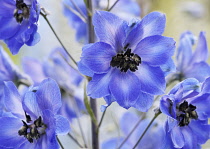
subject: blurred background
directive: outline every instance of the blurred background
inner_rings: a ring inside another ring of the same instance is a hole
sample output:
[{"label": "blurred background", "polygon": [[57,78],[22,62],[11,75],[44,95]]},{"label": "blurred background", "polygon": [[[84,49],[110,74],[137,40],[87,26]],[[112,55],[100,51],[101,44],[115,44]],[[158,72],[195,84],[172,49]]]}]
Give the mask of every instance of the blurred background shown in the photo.
[{"label": "blurred background", "polygon": [[[210,0],[137,0],[141,8],[141,18],[150,12],[155,11],[159,11],[165,13],[167,22],[164,35],[170,37],[174,38],[178,46],[180,34],[185,31],[191,31],[194,35],[198,36],[200,31],[205,31],[208,43],[210,46]],[[58,35],[63,42],[74,58],[78,61],[80,57],[81,51],[83,45],[79,43],[75,40],[75,31],[69,27],[67,19],[63,15],[61,3],[61,0],[41,0],[41,6],[45,8],[50,14],[48,18],[52,24],[58,34]],[[36,45],[32,47],[23,46],[20,51],[18,55],[13,56],[8,52],[11,57],[15,63],[21,67],[21,59],[26,56],[39,58],[40,60],[44,59],[47,54],[53,49],[60,46],[54,35],[43,18],[40,15],[39,27],[38,31],[41,36],[41,41]],[[117,123],[121,116],[126,110],[122,109],[116,103],[111,106],[106,114],[104,122],[101,128],[101,141],[105,140],[111,136],[117,136],[121,133],[119,131],[117,134],[115,130],[119,128]],[[80,118],[81,122],[85,121],[82,126],[83,126],[86,135],[86,138],[90,144],[90,125],[88,115]],[[65,137],[61,137],[62,141],[67,148],[70,143],[72,148],[78,148],[70,139]],[[98,105],[99,118],[101,114],[100,109],[100,105],[104,104],[104,100],[100,99]],[[78,131],[78,128],[72,125],[72,130]],[[6,45],[0,41],[0,43],[6,50]],[[210,147],[209,143],[204,146],[206,149]],[[132,108],[130,111],[134,111]],[[76,122],[74,122],[76,126]]]}]

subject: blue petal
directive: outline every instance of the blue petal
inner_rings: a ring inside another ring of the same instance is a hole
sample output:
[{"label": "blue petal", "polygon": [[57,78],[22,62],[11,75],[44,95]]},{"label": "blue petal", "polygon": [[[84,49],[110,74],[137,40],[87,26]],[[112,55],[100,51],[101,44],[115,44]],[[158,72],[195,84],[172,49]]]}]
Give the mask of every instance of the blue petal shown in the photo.
[{"label": "blue petal", "polygon": [[[36,85],[37,84],[39,83],[46,78],[46,76],[43,71],[43,68],[41,62],[33,58],[29,58],[25,57],[22,60],[22,64],[24,72],[29,75]],[[31,66],[33,66],[33,69],[31,69]]]},{"label": "blue petal", "polygon": [[166,86],[164,74],[160,67],[155,67],[151,66],[146,63],[141,63],[138,69],[135,73],[135,75],[139,78],[141,86],[141,90],[144,92],[149,93],[153,95],[163,94]]},{"label": "blue petal", "polygon": [[31,116],[32,119],[36,119],[40,116],[42,115],[42,111],[39,107],[38,103],[37,102],[36,94],[33,92],[27,92],[24,97],[23,102],[23,106],[24,112],[25,110],[27,114]]},{"label": "blue petal", "polygon": [[166,76],[171,73],[174,72],[176,72],[176,67],[172,58],[170,58],[165,62],[166,63],[160,66],[163,71],[165,76]]},{"label": "blue petal", "polygon": [[56,134],[60,135],[64,135],[68,133],[70,130],[69,121],[67,119],[60,115],[56,115],[55,117],[56,121]]},{"label": "blue petal", "polygon": [[1,118],[0,119],[0,143],[0,148],[4,147],[5,148],[15,148],[21,144],[26,140],[23,136],[19,136],[18,134],[18,130],[23,126],[21,119],[19,119],[12,117],[3,117]]},{"label": "blue petal", "polygon": [[202,87],[201,92],[204,93],[210,93],[210,77],[208,77],[203,83],[201,89]]},{"label": "blue petal", "polygon": [[191,63],[201,62],[202,61],[206,61],[208,58],[208,48],[206,39],[205,34],[204,32],[200,32],[200,33],[196,49],[194,53],[193,54],[192,60]]},{"label": "blue petal", "polygon": [[24,112],[22,106],[22,99],[16,87],[13,83],[13,82],[10,81],[8,82],[3,83],[5,84],[4,89],[4,100],[5,106],[7,111],[11,112],[17,116],[21,118],[24,118]]},{"label": "blue petal", "polygon": [[7,17],[13,17],[14,13],[15,8],[16,10],[15,1],[1,0],[0,3],[1,3],[0,8],[0,16]]},{"label": "blue petal", "polygon": [[87,76],[92,77],[94,74],[92,70],[82,63],[82,60],[77,63],[79,71],[83,74]]},{"label": "blue petal", "polygon": [[116,55],[116,53],[109,44],[102,42],[97,42],[88,48],[84,50],[83,49],[82,58],[82,62],[94,72],[97,73],[103,73],[107,72],[110,68],[110,63],[112,59],[112,57]]},{"label": "blue petal", "polygon": [[171,95],[165,95],[161,98],[160,103],[160,109],[162,113],[166,114],[166,115],[175,119],[176,119],[176,104],[172,101],[174,101],[174,97]]},{"label": "blue petal", "polygon": [[189,123],[189,127],[190,127],[192,131],[194,136],[196,136],[197,140],[197,143],[200,144],[204,144],[209,138],[209,133],[210,127],[206,121],[206,124],[202,124],[204,123],[205,123],[205,122],[197,120],[191,120],[190,125]]},{"label": "blue petal", "polygon": [[140,94],[135,104],[131,106],[133,107],[139,110],[139,111],[146,112],[147,112],[150,107],[151,107],[153,103],[154,97],[153,95],[138,91],[140,92]]},{"label": "blue petal", "polygon": [[184,137],[185,143],[183,148],[186,149],[194,149],[197,145],[198,143],[196,139],[195,134],[193,134],[193,131],[189,128],[191,127],[182,127],[181,130]]},{"label": "blue petal", "polygon": [[62,104],[61,99],[61,95],[60,90],[57,84],[54,80],[50,79],[45,79],[40,85],[37,91],[36,92],[37,101],[39,105],[41,110],[49,109],[55,113],[57,113]]},{"label": "blue petal", "polygon": [[20,48],[25,44],[21,42],[21,43],[17,41],[15,37],[11,37],[13,38],[6,39],[4,40],[7,45],[9,48],[12,54],[15,55],[19,52]]},{"label": "blue petal", "polygon": [[174,145],[174,147],[178,148],[182,148],[184,146],[185,142],[184,137],[181,131],[179,126],[174,127],[171,131],[171,135],[172,141]]},{"label": "blue petal", "polygon": [[201,120],[205,120],[209,118],[210,116],[209,106],[210,104],[210,94],[206,93],[207,94],[203,94],[194,98],[190,103],[191,104],[195,106],[196,106],[196,110],[198,115],[198,118]]},{"label": "blue petal", "polygon": [[140,41],[133,52],[141,57],[141,60],[148,63],[149,64],[155,66],[157,66],[165,64],[168,59],[173,55],[175,46],[175,41],[171,38],[158,35],[153,36],[147,37]]},{"label": "blue petal", "polygon": [[186,69],[184,71],[185,77],[188,78],[195,78],[201,82],[203,82],[209,75],[210,77],[210,66],[205,62],[198,62],[200,63],[195,63]]},{"label": "blue petal", "polygon": [[119,69],[115,69],[115,71],[113,74],[112,78],[110,82],[109,88],[112,94],[120,106],[125,107],[123,108],[128,108],[135,103],[138,98],[140,94],[141,86],[141,84],[137,76],[136,75],[129,71],[125,73],[120,71]]},{"label": "blue petal", "polygon": [[88,96],[92,97],[93,98],[99,98],[104,97],[110,94],[109,87],[108,87],[110,82],[113,75],[114,73],[112,68],[108,73],[102,74],[95,74],[92,78],[92,79],[88,84],[87,88],[87,92]]},{"label": "blue petal", "polygon": [[41,146],[43,146],[40,148],[50,148],[54,149],[55,147],[55,149],[59,148],[59,145],[56,138],[56,132],[55,134],[56,128],[56,120],[53,113],[49,110],[44,110],[43,113],[43,121],[48,127],[46,129],[46,134],[42,137],[46,137],[41,140],[42,142]]},{"label": "blue petal", "polygon": [[123,20],[111,13],[104,11],[97,11],[93,17],[93,23],[95,30],[95,32],[100,41],[103,42],[110,44],[117,52],[121,51],[123,47],[123,43],[125,39],[126,36],[125,31],[125,24]]},{"label": "blue petal", "polygon": [[33,46],[39,42],[40,40],[40,34],[36,32],[32,34],[31,34],[29,39],[28,40],[25,44],[29,46]]},{"label": "blue petal", "polygon": [[0,39],[3,40],[1,39],[6,39],[10,38],[15,35],[18,30],[19,30],[20,26],[16,21],[14,17],[2,18],[0,16]]},{"label": "blue petal", "polygon": [[188,32],[187,32],[181,35],[180,43],[178,49],[177,56],[176,58],[178,63],[177,65],[177,69],[182,72],[183,71],[187,68],[188,68],[190,62],[192,57],[192,44],[193,46],[192,40],[193,36],[192,33]]},{"label": "blue petal", "polygon": [[151,12],[143,18],[137,26],[131,31],[126,39],[125,44],[129,43],[129,48],[134,49],[139,42],[146,37],[151,36],[157,35],[161,35],[164,31],[166,19],[164,14],[159,12]]}]

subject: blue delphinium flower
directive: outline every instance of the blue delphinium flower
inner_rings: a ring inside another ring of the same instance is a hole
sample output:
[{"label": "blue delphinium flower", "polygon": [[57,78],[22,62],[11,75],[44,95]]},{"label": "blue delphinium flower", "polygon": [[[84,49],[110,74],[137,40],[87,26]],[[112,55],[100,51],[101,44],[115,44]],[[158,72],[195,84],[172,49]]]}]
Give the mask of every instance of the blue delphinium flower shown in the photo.
[{"label": "blue delphinium flower", "polygon": [[12,54],[17,54],[22,46],[25,44],[29,46],[32,46],[39,42],[40,38],[39,34],[37,32],[37,24],[39,17],[40,9],[37,0],[0,0],[1,5],[0,6],[0,40],[4,40],[4,41],[8,46]]},{"label": "blue delphinium flower", "polygon": [[[119,147],[124,140],[129,134],[136,124],[140,118],[137,115],[127,112],[122,117],[120,121],[120,129],[122,130],[124,137],[112,138],[102,143],[102,149],[115,149]],[[162,125],[161,125],[157,123],[153,123],[149,130],[146,133],[139,144],[136,148],[137,149],[156,149],[160,147],[164,136],[164,131]],[[141,121],[138,126],[132,134],[128,139],[123,145],[121,148],[124,149],[131,149],[136,143],[143,132],[146,128],[149,123],[149,120],[145,119]]]},{"label": "blue delphinium flower", "polygon": [[198,40],[197,46],[194,52],[192,50],[193,46],[195,43],[195,37],[191,32],[187,31],[182,34],[180,38],[180,43],[178,49],[176,60],[177,64],[176,63],[177,69],[177,71],[176,72],[169,75],[167,79],[168,79],[169,83],[171,81],[177,80],[181,81],[187,78],[195,78],[201,82],[205,80],[209,75],[210,77],[210,68],[206,61],[207,61],[208,57],[208,50],[206,38],[204,32],[200,32],[200,34]]},{"label": "blue delphinium flower", "polygon": [[13,115],[9,116],[4,116],[0,118],[0,148],[4,149],[9,148],[25,149],[44,148],[58,149],[59,145],[56,139],[56,135],[63,134],[67,134],[69,131],[69,125],[68,120],[61,116],[57,114],[58,111],[61,106],[61,96],[59,88],[55,81],[51,79],[45,79],[40,85],[35,87],[31,87],[25,94],[23,98],[19,94],[17,89],[12,82],[5,82],[4,96],[4,101],[6,109]]},{"label": "blue delphinium flower", "polygon": [[[74,6],[70,0],[63,0],[63,10],[65,15],[68,19],[71,26],[73,28],[76,30],[76,40],[81,42],[85,42],[86,43],[88,38],[87,25],[85,22],[85,20],[83,20],[70,10],[71,9],[73,9],[75,11],[79,10]],[[119,16],[123,19],[130,20],[130,18],[137,17],[141,16],[140,15],[140,9],[138,5],[135,0],[120,0],[111,11],[113,13],[114,13]],[[107,9],[108,2],[105,0],[93,0],[94,9],[101,10]],[[79,8],[85,17],[87,17],[87,11],[86,6],[83,0],[76,0],[78,1],[74,1],[75,5]],[[110,0],[110,4],[109,6],[110,8],[115,1],[115,0]]]},{"label": "blue delphinium flower", "polygon": [[200,145],[205,143],[209,138],[210,131],[210,127],[208,124],[208,119],[210,116],[210,112],[209,108],[210,102],[210,78],[207,78],[200,88],[199,81],[193,78],[189,78],[176,85],[168,94],[163,96],[160,102],[160,109],[163,113],[167,115],[167,120],[165,124],[165,139],[162,146],[162,149],[168,148],[169,147],[187,149],[194,149],[199,148]]},{"label": "blue delphinium flower", "polygon": [[[34,58],[24,58],[23,61],[23,68],[25,72],[29,75],[34,82],[35,84],[39,84],[42,80],[48,77],[53,78],[58,84],[62,92],[62,102],[63,102],[62,106],[59,111],[59,113],[65,116],[70,120],[78,115],[75,112],[76,105],[81,113],[85,111],[85,107],[83,103],[83,89],[79,87],[83,79],[83,78],[79,73],[79,72],[72,68],[67,62],[71,63],[69,58],[63,49],[59,48],[55,48],[50,54],[45,61],[42,62]],[[33,66],[33,69],[31,69],[31,66]]]},{"label": "blue delphinium flower", "polygon": [[119,105],[125,108],[134,107],[142,111],[147,111],[151,106],[153,102],[153,95],[163,94],[166,87],[164,71],[160,68],[163,66],[174,66],[172,62],[171,57],[174,53],[175,43],[172,38],[161,36],[164,30],[165,24],[165,15],[158,12],[152,12],[146,16],[140,21],[129,31],[128,28],[127,23],[118,17],[111,13],[103,11],[98,11],[93,18],[93,23],[96,35],[97,35],[100,41],[86,46],[83,49],[81,60],[79,63],[79,70],[86,75],[91,75],[92,79],[87,86],[87,93],[91,98],[109,97],[109,103],[116,100]]}]

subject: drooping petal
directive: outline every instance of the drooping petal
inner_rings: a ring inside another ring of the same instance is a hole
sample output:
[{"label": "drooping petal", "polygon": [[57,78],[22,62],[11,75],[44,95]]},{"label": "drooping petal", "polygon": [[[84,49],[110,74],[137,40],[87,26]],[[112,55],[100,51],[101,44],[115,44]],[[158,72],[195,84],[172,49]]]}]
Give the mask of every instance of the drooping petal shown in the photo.
[{"label": "drooping petal", "polygon": [[162,113],[166,114],[166,115],[175,119],[176,119],[176,104],[172,101],[174,101],[174,96],[172,95],[165,95],[161,98],[160,103],[160,109]]},{"label": "drooping petal", "polygon": [[210,93],[210,77],[208,77],[203,83],[201,88],[201,92],[204,93]]},{"label": "drooping petal", "polygon": [[108,71],[109,71],[110,67],[110,63],[112,59],[112,57],[116,55],[116,53],[109,44],[102,42],[97,42],[87,49],[83,50],[82,57],[82,62],[92,70],[93,72],[98,73],[104,73]]},{"label": "drooping petal", "polygon": [[25,44],[23,43],[21,43],[16,40],[17,39],[13,37],[11,38],[4,40],[7,45],[9,48],[12,54],[15,55],[19,52],[20,48]]},{"label": "drooping petal", "polygon": [[4,100],[5,106],[7,111],[11,112],[17,116],[21,118],[24,118],[24,112],[22,108],[22,99],[16,87],[13,83],[14,82],[9,81],[4,83],[5,84],[4,89]]},{"label": "drooping petal", "polygon": [[11,117],[3,117],[1,118],[0,119],[0,143],[0,148],[14,148],[18,146],[23,143],[23,142],[27,140],[22,136],[20,136],[18,135],[18,131],[20,130],[23,125],[22,120],[17,118]]},{"label": "drooping petal", "polygon": [[191,63],[195,63],[205,61],[208,59],[208,48],[206,39],[205,34],[205,32],[200,32],[200,33],[196,49],[194,53],[193,54]]},{"label": "drooping petal", "polygon": [[77,63],[79,71],[83,74],[87,76],[92,77],[94,74],[92,70],[82,63],[82,60]]},{"label": "drooping petal", "polygon": [[93,17],[93,23],[95,30],[96,34],[101,42],[104,42],[110,44],[118,53],[123,47],[123,43],[126,37],[125,30],[125,22],[121,19],[113,14],[105,11],[97,11]]},{"label": "drooping petal", "polygon": [[[189,126],[193,133],[191,134],[196,134],[197,139],[197,143],[200,144],[204,144],[209,138],[209,133],[210,127],[206,121],[193,120],[192,119],[189,125]],[[203,123],[205,124],[202,124]]]},{"label": "drooping petal", "polygon": [[36,91],[36,95],[37,101],[41,110],[49,109],[55,113],[57,113],[62,104],[61,99],[61,95],[60,90],[56,82],[53,80],[49,78],[42,81],[42,82],[39,86],[38,90]]},{"label": "drooping petal", "polygon": [[198,62],[200,63],[196,63],[194,64],[190,67],[185,70],[184,71],[185,77],[188,78],[195,78],[201,82],[203,82],[209,75],[210,77],[210,66],[205,62]]},{"label": "drooping petal", "polygon": [[64,135],[68,133],[70,130],[70,128],[69,123],[67,119],[60,115],[56,115],[55,117],[56,123],[56,134],[60,135]]},{"label": "drooping petal", "polygon": [[102,74],[95,74],[92,78],[92,80],[88,83],[87,90],[87,95],[93,98],[99,98],[107,96],[110,94],[109,87],[108,87],[110,83],[111,79],[114,74],[114,72],[112,68],[108,73]]},{"label": "drooping petal", "polygon": [[174,145],[174,147],[178,148],[182,148],[184,146],[185,142],[184,137],[179,127],[180,126],[178,126],[174,127],[171,131],[171,138]]},{"label": "drooping petal", "polygon": [[176,72],[176,67],[172,58],[170,58],[165,62],[166,63],[160,66],[163,71],[165,76],[166,76],[173,72]]},{"label": "drooping petal", "polygon": [[164,14],[159,12],[151,12],[143,18],[135,28],[131,31],[126,39],[125,43],[123,44],[129,44],[129,48],[134,49],[139,42],[146,37],[151,36],[157,35],[161,35],[164,31],[166,19]]},{"label": "drooping petal", "polygon": [[165,89],[165,78],[164,74],[161,69],[160,67],[155,67],[151,66],[146,63],[141,63],[138,69],[135,73],[138,78],[139,78],[141,86],[141,90],[144,92],[149,93],[153,95],[163,94]]},{"label": "drooping petal", "polygon": [[171,38],[158,35],[153,36],[147,37],[140,41],[133,52],[141,57],[141,61],[147,62],[149,64],[155,66],[157,66],[165,64],[168,59],[173,55],[175,46],[175,41]]},{"label": "drooping petal", "polygon": [[150,107],[152,106],[154,98],[154,96],[150,94],[138,91],[140,92],[140,94],[135,104],[131,106],[133,107],[139,110],[139,111],[146,112],[147,112]]},{"label": "drooping petal", "polygon": [[115,72],[114,72],[111,80],[109,86],[110,91],[120,106],[125,107],[123,108],[128,108],[135,103],[138,98],[140,94],[141,86],[141,84],[137,76],[131,72],[129,71],[125,73],[120,71],[117,69],[115,69]]},{"label": "drooping petal", "polygon": [[188,32],[181,34],[180,43],[178,49],[177,55],[176,59],[178,64],[177,65],[177,69],[182,72],[183,71],[188,67],[192,56],[192,46],[194,43],[193,37],[194,37],[192,33]]}]

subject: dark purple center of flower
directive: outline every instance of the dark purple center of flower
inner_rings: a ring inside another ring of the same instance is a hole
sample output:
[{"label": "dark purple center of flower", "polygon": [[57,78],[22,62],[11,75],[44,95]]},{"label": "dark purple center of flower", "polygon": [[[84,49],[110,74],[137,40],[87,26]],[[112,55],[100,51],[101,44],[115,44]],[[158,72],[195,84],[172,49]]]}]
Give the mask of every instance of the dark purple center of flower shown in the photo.
[{"label": "dark purple center of flower", "polygon": [[187,100],[186,102],[185,100],[184,102],[180,104],[177,108],[177,119],[179,122],[179,126],[182,127],[188,125],[190,123],[190,119],[198,119],[198,116],[196,111],[194,110],[196,110],[196,106],[191,105],[193,104],[188,104]]},{"label": "dark purple center of flower", "polygon": [[26,118],[26,122],[22,120],[23,124],[22,128],[18,131],[18,133],[21,137],[22,135],[31,143],[33,143],[35,138],[36,140],[43,134],[45,134],[45,130],[47,127],[43,122],[41,116],[33,122],[32,121],[30,116],[25,113]]},{"label": "dark purple center of flower", "polygon": [[110,64],[112,67],[116,67],[120,69],[121,72],[127,72],[129,70],[133,72],[134,72],[139,69],[138,68],[139,64],[141,64],[141,60],[140,56],[136,55],[138,54],[131,53],[131,49],[127,48],[129,44],[128,44],[123,48],[126,49],[122,52],[117,54],[116,56],[112,57],[112,59],[110,63]]},{"label": "dark purple center of flower", "polygon": [[30,14],[30,12],[29,7],[22,1],[24,0],[16,0],[16,8],[14,12],[14,16],[16,20],[18,23],[22,23],[23,19],[28,19]]}]

